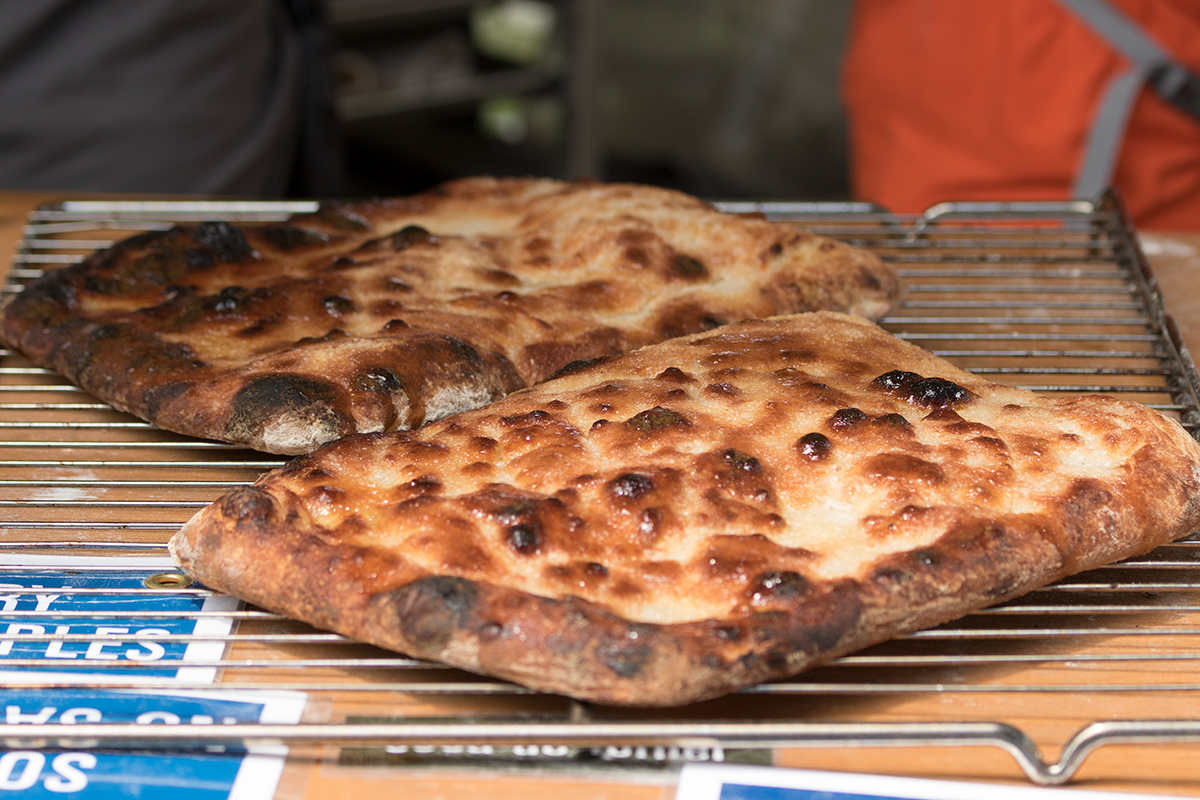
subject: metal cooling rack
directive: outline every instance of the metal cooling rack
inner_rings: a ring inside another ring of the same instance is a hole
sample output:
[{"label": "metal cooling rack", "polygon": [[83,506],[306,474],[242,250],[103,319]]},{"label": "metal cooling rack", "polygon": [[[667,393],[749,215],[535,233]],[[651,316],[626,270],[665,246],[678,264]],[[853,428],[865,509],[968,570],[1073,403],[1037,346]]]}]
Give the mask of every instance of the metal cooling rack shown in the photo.
[{"label": "metal cooling rack", "polygon": [[[671,711],[625,711],[588,706],[384,652],[250,608],[201,612],[234,623],[219,658],[187,664],[219,669],[218,689],[288,689],[307,693],[314,713],[300,725],[157,726],[150,739],[144,726],[113,724],[0,724],[0,737],[8,747],[101,745],[108,748],[194,749],[220,745],[264,746],[278,744],[452,751],[508,745],[704,752],[704,759],[745,749],[860,746],[997,747],[1011,754],[1030,780],[1044,785],[1067,782],[1094,748],[1111,743],[1200,742],[1200,721],[1177,719],[1179,698],[1200,698],[1200,538],[1199,534],[1124,563],[1084,574],[940,628],[905,636],[786,681],[753,687],[723,699]],[[1148,404],[1178,418],[1193,435],[1200,435],[1200,378],[1170,319],[1120,203],[1109,196],[1097,203],[949,204],[909,218],[857,204],[729,203],[726,210],[764,213],[873,250],[900,269],[906,299],[883,323],[895,334],[995,380],[1050,393],[1104,392]],[[30,562],[7,571],[44,574],[31,555],[165,555],[165,541],[191,514],[230,488],[282,463],[279,458],[167,433],[114,410],[12,353],[0,350],[0,556]],[[5,290],[15,291],[44,270],[68,263],[129,233],[200,219],[270,220],[314,208],[306,203],[62,203],[32,213]],[[1036,696],[1086,716],[1091,698],[1136,697],[1139,720],[1092,717],[1051,744],[1008,722],[1002,701],[992,719],[958,718],[954,702]],[[130,662],[86,663],[104,672],[103,688],[179,689],[179,683],[146,677]],[[206,597],[211,593],[168,576],[122,592],[132,597]],[[21,690],[61,690],[71,681],[52,677],[22,680]],[[95,636],[66,633],[21,636],[23,641],[94,642]],[[4,666],[48,671],[62,662],[30,657]],[[41,612],[35,616],[69,621],[88,612]],[[172,613],[144,611],[147,625]],[[1062,747],[1055,759],[1041,755],[1045,746]],[[7,623],[34,612],[0,613]],[[114,590],[79,588],[78,597]]]}]

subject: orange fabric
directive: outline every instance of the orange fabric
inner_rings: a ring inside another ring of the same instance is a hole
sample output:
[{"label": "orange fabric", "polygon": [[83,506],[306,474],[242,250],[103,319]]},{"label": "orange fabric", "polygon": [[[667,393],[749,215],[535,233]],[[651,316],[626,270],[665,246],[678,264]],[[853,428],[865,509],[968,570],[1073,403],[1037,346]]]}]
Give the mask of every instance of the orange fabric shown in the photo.
[{"label": "orange fabric", "polygon": [[[843,93],[850,129],[851,187],[854,195],[900,213],[919,212],[938,202],[950,200],[1040,200],[1069,198],[1092,120],[1111,78],[1128,68],[1128,61],[1055,0],[857,0],[843,72]],[[1114,178],[1137,225],[1146,229],[1200,230],[1200,123],[1162,100],[1147,87],[1135,103]],[[1200,74],[1200,0],[1108,0],[1134,20],[1178,60]]]}]

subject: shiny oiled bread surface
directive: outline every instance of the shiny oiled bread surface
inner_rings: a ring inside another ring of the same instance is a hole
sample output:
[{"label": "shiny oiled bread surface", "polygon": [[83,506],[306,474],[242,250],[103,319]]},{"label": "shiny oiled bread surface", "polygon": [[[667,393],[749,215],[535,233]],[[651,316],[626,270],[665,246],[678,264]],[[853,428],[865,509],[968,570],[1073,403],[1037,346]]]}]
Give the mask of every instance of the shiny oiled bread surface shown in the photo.
[{"label": "shiny oiled bread surface", "polygon": [[283,223],[249,225],[209,222],[133,237],[76,265],[48,274],[5,303],[0,331],[6,342],[107,402],[170,430],[293,455],[346,434],[411,428],[454,412],[476,407],[542,379],[572,361],[609,355],[737,320],[827,308],[879,317],[900,293],[896,273],[872,254],[787,225],[722,213],[694,197],[648,186],[472,177],[410,197],[337,204]]},{"label": "shiny oiled bread surface", "polygon": [[984,381],[851,315],[819,312],[730,325],[580,368],[486,406],[408,432],[354,436],[302,457],[201,511],[170,543],[179,565],[204,583],[273,610],[388,648],[589,700],[615,704],[666,705],[689,702],[782,676],[899,633],[947,620],[1082,570],[1148,550],[1200,526],[1200,448],[1178,424],[1143,406],[1102,397],[1050,398]]}]

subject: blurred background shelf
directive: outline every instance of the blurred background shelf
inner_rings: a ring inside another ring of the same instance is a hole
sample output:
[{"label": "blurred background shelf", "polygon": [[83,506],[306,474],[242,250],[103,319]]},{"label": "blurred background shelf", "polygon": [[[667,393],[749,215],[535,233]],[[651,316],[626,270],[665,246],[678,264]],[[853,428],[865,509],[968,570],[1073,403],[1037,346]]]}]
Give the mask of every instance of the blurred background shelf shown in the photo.
[{"label": "blurred background shelf", "polygon": [[645,181],[709,197],[843,199],[847,197],[845,123],[836,88],[851,2],[700,0],[685,3],[674,0],[328,0],[327,7],[334,38],[338,109],[349,176],[348,194],[397,194],[420,190],[438,181],[481,172]]}]

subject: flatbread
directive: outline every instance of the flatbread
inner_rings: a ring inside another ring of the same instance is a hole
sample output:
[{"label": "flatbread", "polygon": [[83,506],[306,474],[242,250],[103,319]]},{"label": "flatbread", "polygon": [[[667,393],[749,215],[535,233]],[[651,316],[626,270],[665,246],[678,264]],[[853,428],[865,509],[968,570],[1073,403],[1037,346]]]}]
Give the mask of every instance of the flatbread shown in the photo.
[{"label": "flatbread", "polygon": [[481,405],[544,378],[573,361],[610,355],[742,319],[817,309],[848,311],[875,318],[885,313],[901,291],[895,271],[872,254],[784,224],[724,213],[688,195],[647,186],[472,177],[412,197],[330,205],[284,223],[248,226],[209,222],[136,236],[71,267],[48,273],[0,307],[0,333],[6,343],[112,405],[171,431],[292,455],[350,433],[404,429]]},{"label": "flatbread", "polygon": [[938,624],[1072,574],[1149,550],[1200,527],[1200,448],[1178,423],[1144,406],[1101,396],[1046,397],[975,377],[857,317],[820,312],[733,324],[585,366],[491,404],[408,432],[352,436],[299,459],[201,510],[169,543],[178,565],[203,583],[268,609],[390,649],[593,702],[653,706],[683,704],[794,673],[897,634]]}]

